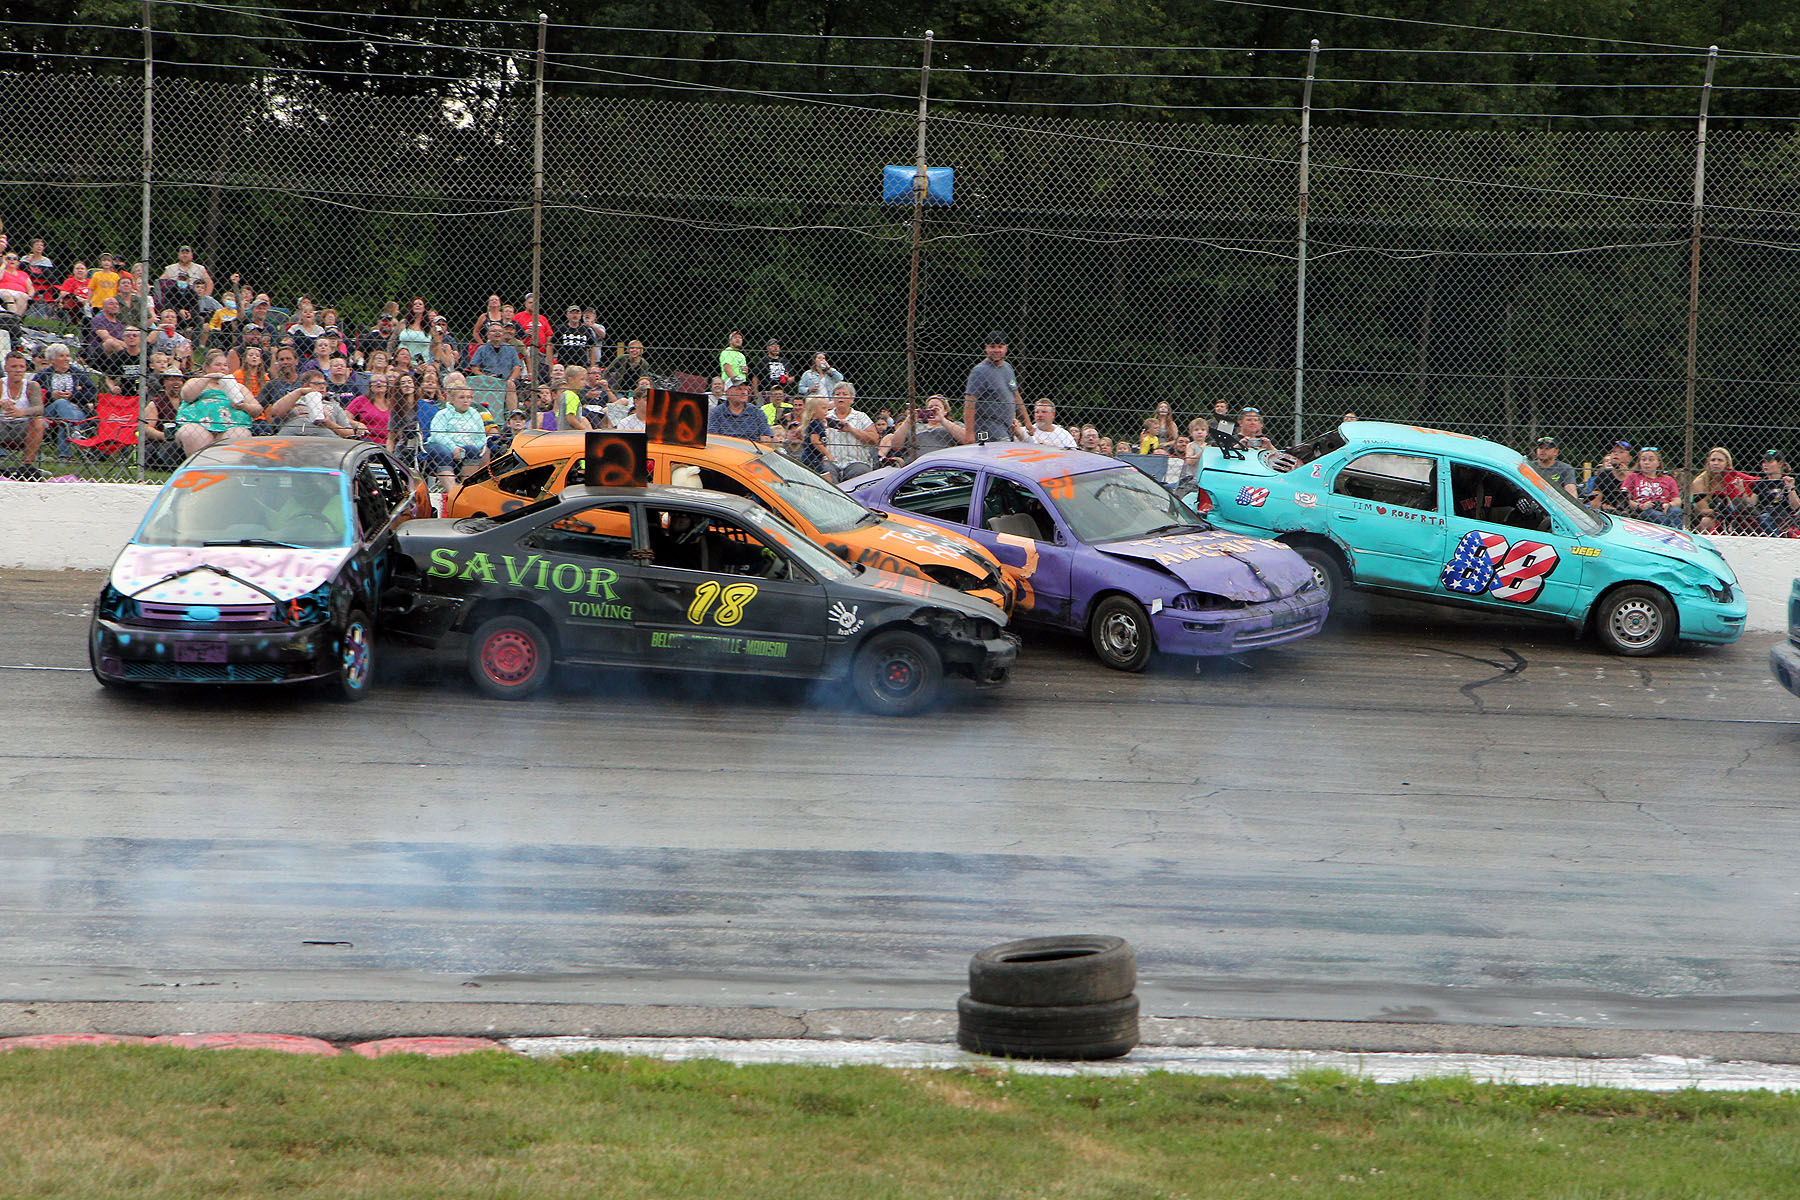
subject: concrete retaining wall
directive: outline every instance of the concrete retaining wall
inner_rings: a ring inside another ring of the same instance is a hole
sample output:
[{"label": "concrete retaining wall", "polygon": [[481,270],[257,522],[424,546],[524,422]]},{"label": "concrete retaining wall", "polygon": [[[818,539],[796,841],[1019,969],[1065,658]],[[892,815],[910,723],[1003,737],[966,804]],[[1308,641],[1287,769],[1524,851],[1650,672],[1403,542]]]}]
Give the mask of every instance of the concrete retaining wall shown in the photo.
[{"label": "concrete retaining wall", "polygon": [[[146,485],[69,483],[0,483],[0,567],[43,569],[105,569],[135,530],[157,489]],[[1735,571],[1748,599],[1748,630],[1781,631],[1786,629],[1786,604],[1792,580],[1800,575],[1800,539],[1722,537],[1713,539]]]}]

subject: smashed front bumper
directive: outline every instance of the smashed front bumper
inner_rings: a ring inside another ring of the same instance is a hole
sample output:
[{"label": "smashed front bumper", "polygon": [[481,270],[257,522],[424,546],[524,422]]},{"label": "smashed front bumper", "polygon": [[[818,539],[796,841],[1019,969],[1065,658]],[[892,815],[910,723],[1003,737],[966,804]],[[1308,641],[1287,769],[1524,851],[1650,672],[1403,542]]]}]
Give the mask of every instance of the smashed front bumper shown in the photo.
[{"label": "smashed front bumper", "polygon": [[1168,654],[1196,656],[1226,655],[1277,645],[1313,636],[1322,629],[1330,608],[1325,590],[1314,588],[1283,599],[1230,608],[1191,610],[1165,607],[1151,617],[1158,650]]}]

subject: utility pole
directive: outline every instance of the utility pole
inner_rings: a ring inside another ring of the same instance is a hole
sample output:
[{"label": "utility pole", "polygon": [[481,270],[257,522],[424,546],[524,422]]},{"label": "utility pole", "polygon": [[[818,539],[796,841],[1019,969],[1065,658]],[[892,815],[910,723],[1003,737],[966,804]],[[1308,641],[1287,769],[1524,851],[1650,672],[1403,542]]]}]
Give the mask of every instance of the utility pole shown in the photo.
[{"label": "utility pole", "polygon": [[1297,445],[1304,441],[1303,422],[1304,394],[1306,285],[1307,276],[1311,98],[1320,42],[1315,38],[1310,41],[1303,90],[1299,147],[1297,273],[1297,294],[1295,332],[1293,442]]},{"label": "utility pole", "polygon": [[[144,81],[143,88],[141,184],[141,229],[140,248],[144,278],[139,280],[139,316],[126,315],[127,321],[135,321],[144,331],[140,339],[139,360],[139,408],[140,418],[149,396],[148,357],[151,339],[144,303],[148,300],[151,242],[151,204],[153,153],[153,51],[152,0],[144,0],[142,8]],[[138,481],[144,480],[146,440],[139,434],[136,449],[136,474]]]},{"label": "utility pole", "polygon": [[1699,277],[1704,198],[1706,127],[1718,47],[1714,45],[1709,49],[1699,105],[1691,226],[1684,413],[1683,494],[1683,514],[1690,521],[1692,508],[1691,483],[1695,475],[1694,456],[1694,435],[1697,371],[1697,326],[1699,307]]},{"label": "utility pole", "polygon": [[532,278],[533,310],[528,312],[530,331],[528,346],[530,379],[528,400],[522,406],[530,415],[529,426],[535,428],[538,423],[538,383],[541,364],[538,343],[540,323],[545,310],[541,279],[541,257],[543,233],[544,155],[544,85],[547,33],[547,14],[540,12],[538,22],[535,91]]},{"label": "utility pole", "polygon": [[[928,28],[924,34],[923,53],[918,104],[916,148],[916,172],[913,184],[913,213],[911,237],[911,260],[906,327],[906,390],[909,413],[917,413],[916,362],[916,314],[919,280],[922,213],[928,186],[926,155],[926,131],[929,75],[934,34]],[[909,457],[916,448],[917,420],[909,420],[907,437]]]}]

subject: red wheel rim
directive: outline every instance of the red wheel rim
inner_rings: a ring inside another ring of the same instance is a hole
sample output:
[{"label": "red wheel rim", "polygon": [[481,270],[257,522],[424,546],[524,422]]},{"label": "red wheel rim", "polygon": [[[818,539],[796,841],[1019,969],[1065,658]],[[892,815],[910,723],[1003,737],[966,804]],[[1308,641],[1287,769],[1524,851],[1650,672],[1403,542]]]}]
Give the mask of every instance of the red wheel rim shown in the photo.
[{"label": "red wheel rim", "polygon": [[532,639],[519,631],[510,629],[498,632],[489,637],[483,646],[481,662],[484,671],[490,679],[499,684],[511,686],[519,684],[530,677],[536,669],[538,658],[537,649]]}]

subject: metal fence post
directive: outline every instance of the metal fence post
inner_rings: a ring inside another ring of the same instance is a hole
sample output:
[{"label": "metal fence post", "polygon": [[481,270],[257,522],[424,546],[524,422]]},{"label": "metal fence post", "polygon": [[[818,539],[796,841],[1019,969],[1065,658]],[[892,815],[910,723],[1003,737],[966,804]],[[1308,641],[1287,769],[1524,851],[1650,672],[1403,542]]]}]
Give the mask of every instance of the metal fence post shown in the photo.
[{"label": "metal fence post", "polygon": [[[152,201],[151,194],[154,151],[153,126],[153,47],[152,0],[143,0],[143,60],[144,76],[142,109],[141,226],[140,247],[144,278],[138,281],[140,286],[138,307],[142,313],[149,294]],[[135,320],[143,330],[140,340],[138,381],[140,427],[135,441],[136,477],[139,482],[144,480],[146,445],[141,429],[142,412],[149,400],[148,359],[151,339],[149,321],[141,314]],[[127,322],[134,319],[127,314]]]},{"label": "metal fence post", "polygon": [[1311,99],[1317,57],[1320,44],[1316,38],[1310,42],[1303,90],[1299,144],[1298,218],[1294,370],[1294,445],[1304,441],[1303,422],[1304,393],[1306,284],[1308,237],[1307,230],[1309,190]]},{"label": "metal fence post", "polygon": [[[925,29],[918,104],[916,154],[916,172],[913,184],[913,214],[911,238],[911,258],[906,329],[906,387],[909,412],[916,412],[916,311],[919,279],[922,212],[928,185],[926,154],[926,129],[930,64],[934,36],[932,30]],[[916,420],[908,423],[907,446],[909,458],[916,449]]]},{"label": "metal fence post", "polygon": [[1697,330],[1701,239],[1703,219],[1707,117],[1718,46],[1709,48],[1698,112],[1690,243],[1684,419],[1684,449],[1682,483],[1684,519],[1692,526],[1692,507],[1691,486],[1694,475],[1694,438],[1697,362]]},{"label": "metal fence post", "polygon": [[[538,342],[540,326],[545,310],[541,279],[541,260],[543,235],[544,161],[544,82],[547,35],[547,14],[540,12],[538,17],[534,125],[533,228],[531,276],[532,307],[527,312],[530,334],[527,341],[530,377],[528,396],[519,397],[514,403],[530,414],[528,425],[534,428],[538,425],[538,383],[542,366]],[[553,396],[553,409],[557,400]]]}]

